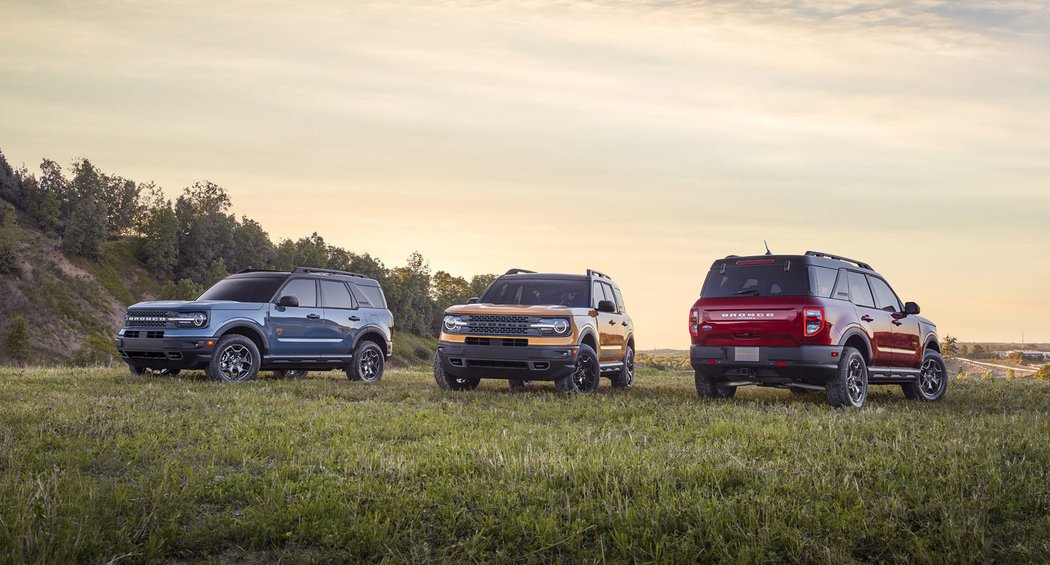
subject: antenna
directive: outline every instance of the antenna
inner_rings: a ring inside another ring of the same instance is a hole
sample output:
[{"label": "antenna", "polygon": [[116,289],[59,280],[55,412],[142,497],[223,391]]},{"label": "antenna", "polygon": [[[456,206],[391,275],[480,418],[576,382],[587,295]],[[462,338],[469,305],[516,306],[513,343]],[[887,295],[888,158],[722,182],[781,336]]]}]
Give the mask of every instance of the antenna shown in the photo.
[{"label": "antenna", "polygon": [[765,239],[763,242],[765,246],[766,251],[765,255],[772,255],[772,254]]}]

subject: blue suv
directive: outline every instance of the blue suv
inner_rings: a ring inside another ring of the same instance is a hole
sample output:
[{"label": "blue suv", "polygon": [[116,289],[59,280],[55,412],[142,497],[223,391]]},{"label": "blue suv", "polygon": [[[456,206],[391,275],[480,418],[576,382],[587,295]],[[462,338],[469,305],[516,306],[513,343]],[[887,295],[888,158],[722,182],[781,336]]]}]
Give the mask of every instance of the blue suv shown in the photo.
[{"label": "blue suv", "polygon": [[230,276],[212,286],[195,301],[145,301],[128,307],[125,324],[115,339],[116,349],[135,375],[177,374],[182,369],[204,369],[210,378],[225,382],[252,381],[260,370],[272,370],[279,377],[304,377],[309,370],[344,369],[349,380],[375,383],[381,379],[385,363],[392,353],[393,318],[379,282],[358,273],[312,268],[296,268],[289,272],[246,270]]}]

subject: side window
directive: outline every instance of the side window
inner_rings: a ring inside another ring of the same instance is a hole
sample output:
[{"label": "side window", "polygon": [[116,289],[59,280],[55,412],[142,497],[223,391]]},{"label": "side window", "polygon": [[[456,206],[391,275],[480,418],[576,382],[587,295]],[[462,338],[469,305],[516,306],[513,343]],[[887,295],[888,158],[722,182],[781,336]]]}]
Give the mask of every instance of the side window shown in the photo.
[{"label": "side window", "polygon": [[617,308],[620,313],[624,313],[626,312],[624,304],[621,293],[619,288],[614,287],[613,289]]},{"label": "side window", "polygon": [[850,300],[850,292],[847,273],[844,269],[839,269],[837,279],[832,297],[836,299],[845,300]]},{"label": "side window", "polygon": [[592,285],[592,299],[591,308],[597,308],[599,301],[608,299],[605,296],[604,291],[600,282],[594,281]]},{"label": "side window", "polygon": [[868,276],[868,280],[874,293],[876,307],[891,312],[901,312],[902,308],[898,298],[886,282],[880,278]]},{"label": "side window", "polygon": [[[611,286],[606,283],[602,283],[603,290],[607,300],[613,301],[615,305],[616,302],[615,299],[615,295]],[[617,307],[617,311],[619,312],[619,307]]]},{"label": "side window", "polygon": [[279,296],[293,296],[297,298],[300,307],[317,307],[316,284],[313,279],[301,279],[294,279],[286,284]]},{"label": "side window", "polygon": [[874,300],[866,279],[865,275],[850,271],[848,274],[851,300],[856,305],[865,307],[874,308],[875,306]]},{"label": "side window", "polygon": [[362,307],[379,308],[386,308],[386,303],[381,289],[377,286],[370,286],[353,284],[354,292]]},{"label": "side window", "polygon": [[322,301],[322,307],[327,308],[334,308],[349,309],[354,307],[351,295],[345,283],[336,281],[321,281],[320,285]]},{"label": "side window", "polygon": [[833,288],[835,286],[837,271],[829,268],[816,266],[809,266],[809,285],[810,295],[827,298],[831,297]]}]

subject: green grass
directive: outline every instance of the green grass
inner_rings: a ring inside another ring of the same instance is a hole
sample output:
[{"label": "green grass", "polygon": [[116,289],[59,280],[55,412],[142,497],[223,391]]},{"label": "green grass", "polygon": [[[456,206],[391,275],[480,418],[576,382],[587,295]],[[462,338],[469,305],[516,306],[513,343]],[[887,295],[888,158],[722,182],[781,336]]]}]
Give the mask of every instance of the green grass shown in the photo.
[{"label": "green grass", "polygon": [[794,397],[780,390],[743,389],[733,401],[699,401],[688,373],[642,372],[637,389],[624,394],[604,388],[592,398],[558,398],[547,385],[512,394],[501,381],[487,381],[474,393],[442,394],[423,370],[394,370],[377,386],[350,383],[339,373],[316,374],[301,382],[266,379],[238,386],[221,386],[196,376],[135,381],[122,370],[0,370],[0,562],[199,560],[230,561],[493,561],[558,562],[623,561],[784,561],[1047,562],[1050,555],[1050,383],[954,381],[944,402],[928,405],[905,400],[898,391],[873,392],[868,409],[847,412],[830,409],[819,396]]}]

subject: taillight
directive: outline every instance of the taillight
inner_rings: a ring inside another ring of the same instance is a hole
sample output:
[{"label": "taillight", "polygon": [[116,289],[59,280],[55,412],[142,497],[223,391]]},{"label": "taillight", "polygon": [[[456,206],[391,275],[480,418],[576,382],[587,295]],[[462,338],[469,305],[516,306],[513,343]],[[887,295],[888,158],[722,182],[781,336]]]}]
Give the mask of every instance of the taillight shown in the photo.
[{"label": "taillight", "polygon": [[699,335],[699,309],[693,308],[690,312],[690,321],[689,326],[690,334],[695,337]]},{"label": "taillight", "polygon": [[824,309],[822,308],[804,308],[805,337],[813,336],[819,333],[824,327],[825,320]]}]

